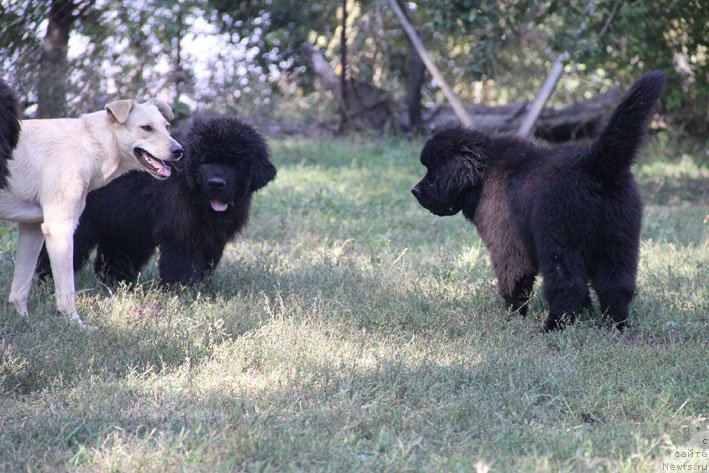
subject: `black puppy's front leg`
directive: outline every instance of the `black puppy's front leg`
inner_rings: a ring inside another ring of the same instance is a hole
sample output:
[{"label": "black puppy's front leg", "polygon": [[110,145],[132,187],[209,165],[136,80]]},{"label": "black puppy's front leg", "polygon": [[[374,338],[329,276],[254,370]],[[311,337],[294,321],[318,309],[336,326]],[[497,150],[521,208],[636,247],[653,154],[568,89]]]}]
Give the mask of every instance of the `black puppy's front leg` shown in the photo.
[{"label": "black puppy's front leg", "polygon": [[200,254],[196,245],[188,245],[183,242],[172,241],[168,243],[164,243],[160,245],[160,255],[158,264],[160,273],[161,282],[166,285],[171,285],[180,284],[188,286],[192,285],[201,281],[211,268],[210,263],[204,256]]},{"label": "black puppy's front leg", "polygon": [[515,312],[519,312],[523,316],[527,316],[530,296],[535,280],[535,274],[527,275],[521,277],[514,282],[511,292],[501,294],[505,302],[505,309]]}]

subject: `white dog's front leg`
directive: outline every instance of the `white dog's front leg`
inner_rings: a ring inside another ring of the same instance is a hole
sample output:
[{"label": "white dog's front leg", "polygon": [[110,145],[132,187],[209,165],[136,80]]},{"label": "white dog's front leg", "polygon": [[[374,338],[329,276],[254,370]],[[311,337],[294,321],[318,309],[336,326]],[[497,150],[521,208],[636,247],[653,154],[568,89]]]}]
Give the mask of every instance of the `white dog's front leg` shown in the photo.
[{"label": "white dog's front leg", "polygon": [[40,224],[36,223],[19,223],[18,246],[15,261],[15,267],[9,300],[15,307],[17,311],[21,316],[26,317],[28,313],[27,305],[36,264],[44,239]]},{"label": "white dog's front leg", "polygon": [[55,294],[58,311],[72,321],[83,324],[76,310],[75,301],[75,292],[73,266],[73,235],[75,223],[72,219],[55,220],[50,217],[52,213],[45,211],[45,221],[41,226],[46,242],[47,251],[50,259],[52,274],[55,284]]}]

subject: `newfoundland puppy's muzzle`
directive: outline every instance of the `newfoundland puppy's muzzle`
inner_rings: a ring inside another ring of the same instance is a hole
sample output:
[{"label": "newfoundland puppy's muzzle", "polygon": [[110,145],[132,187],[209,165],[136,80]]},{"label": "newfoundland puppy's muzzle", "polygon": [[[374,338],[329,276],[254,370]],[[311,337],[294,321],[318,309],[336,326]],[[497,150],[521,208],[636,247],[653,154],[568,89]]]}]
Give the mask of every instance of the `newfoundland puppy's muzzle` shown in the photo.
[{"label": "newfoundland puppy's muzzle", "polygon": [[248,191],[248,180],[243,178],[243,173],[239,173],[235,167],[222,164],[203,164],[199,166],[199,186],[207,201],[212,210],[216,212],[223,212],[227,211],[230,205],[233,206],[237,198],[242,198]]},{"label": "newfoundland puppy's muzzle", "polygon": [[432,187],[426,184],[426,179],[424,179],[411,190],[413,194],[421,206],[428,210],[433,214],[437,216],[451,216],[456,214],[461,210],[461,206],[455,203],[441,201],[431,195],[431,191],[426,191],[426,189]]}]

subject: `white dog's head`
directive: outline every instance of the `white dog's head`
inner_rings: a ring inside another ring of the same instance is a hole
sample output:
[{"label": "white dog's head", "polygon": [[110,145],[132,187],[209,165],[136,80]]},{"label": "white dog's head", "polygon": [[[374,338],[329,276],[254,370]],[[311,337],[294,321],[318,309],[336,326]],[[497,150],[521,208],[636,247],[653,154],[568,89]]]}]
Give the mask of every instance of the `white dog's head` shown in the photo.
[{"label": "white dog's head", "polygon": [[145,170],[158,179],[164,179],[170,176],[171,168],[165,161],[177,161],[182,157],[183,149],[181,145],[170,136],[168,120],[174,119],[170,106],[156,98],[143,103],[138,103],[133,100],[120,100],[112,102],[106,105],[105,109],[114,129],[116,140],[123,157],[127,161],[135,161],[129,168]]}]

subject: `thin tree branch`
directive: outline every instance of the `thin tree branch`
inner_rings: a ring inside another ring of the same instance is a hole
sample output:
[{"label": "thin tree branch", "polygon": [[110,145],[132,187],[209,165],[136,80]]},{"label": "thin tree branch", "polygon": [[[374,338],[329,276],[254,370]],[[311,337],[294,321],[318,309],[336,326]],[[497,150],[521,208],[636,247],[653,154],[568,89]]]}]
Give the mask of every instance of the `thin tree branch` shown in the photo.
[{"label": "thin tree branch", "polygon": [[466,110],[453,91],[447,83],[424,46],[413,27],[406,17],[396,0],[389,0],[389,3],[417,52],[433,77],[436,81],[451,105],[459,120],[466,126],[472,126],[472,121]]},{"label": "thin tree branch", "polygon": [[600,33],[599,34],[599,38],[604,36],[609,28],[611,23],[619,9],[620,5],[621,7],[622,1],[620,0],[616,0],[613,7],[611,12],[604,25]]}]

